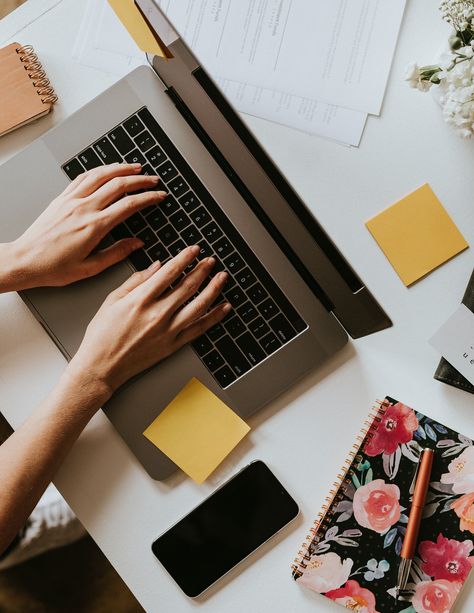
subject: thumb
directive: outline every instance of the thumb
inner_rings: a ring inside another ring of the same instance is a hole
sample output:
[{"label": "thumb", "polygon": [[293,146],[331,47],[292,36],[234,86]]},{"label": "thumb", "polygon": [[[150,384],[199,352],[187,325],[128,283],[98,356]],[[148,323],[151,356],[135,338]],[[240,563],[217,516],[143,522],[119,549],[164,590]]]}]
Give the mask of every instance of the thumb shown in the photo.
[{"label": "thumb", "polygon": [[121,261],[130,255],[134,251],[144,246],[140,239],[134,238],[127,238],[118,241],[112,245],[104,249],[98,251],[89,256],[84,260],[82,268],[84,274],[84,278],[96,275],[115,264]]}]

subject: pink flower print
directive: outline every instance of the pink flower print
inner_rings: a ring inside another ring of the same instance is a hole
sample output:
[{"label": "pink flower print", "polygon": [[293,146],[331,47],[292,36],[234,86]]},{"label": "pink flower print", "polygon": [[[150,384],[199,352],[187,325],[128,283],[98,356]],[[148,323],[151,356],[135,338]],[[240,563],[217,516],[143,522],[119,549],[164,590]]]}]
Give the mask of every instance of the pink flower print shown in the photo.
[{"label": "pink flower print", "polygon": [[397,485],[393,484],[387,484],[381,479],[377,479],[357,489],[354,494],[353,505],[354,516],[359,525],[379,533],[383,533],[400,519],[401,511],[399,501],[400,491]]},{"label": "pink flower print", "polygon": [[437,580],[421,582],[416,585],[415,593],[412,599],[412,605],[417,613],[449,613],[453,605],[461,587],[461,583],[452,582],[442,579]]},{"label": "pink flower print", "polygon": [[352,611],[357,611],[357,613],[379,613],[376,609],[376,600],[374,594],[369,590],[365,588],[362,588],[356,580],[348,580],[345,586],[328,592],[324,595],[335,602]]},{"label": "pink flower print", "polygon": [[474,492],[474,446],[469,446],[456,458],[450,462],[448,469],[449,473],[444,473],[441,477],[441,482],[444,483],[453,485],[453,492],[457,494],[465,494]]},{"label": "pink flower print", "polygon": [[342,561],[339,555],[333,552],[319,555],[314,557],[308,564],[302,576],[298,579],[298,583],[302,584],[311,589],[317,592],[322,593],[338,588],[348,580],[353,564],[353,560],[349,558]]},{"label": "pink flower print", "polygon": [[468,531],[474,534],[474,492],[466,494],[451,504],[451,507],[460,519],[460,530],[464,531]]},{"label": "pink flower print", "polygon": [[436,580],[441,579],[457,582],[464,582],[468,575],[474,562],[474,558],[469,556],[473,548],[473,543],[470,539],[462,542],[452,539],[445,538],[442,534],[438,534],[436,543],[429,541],[424,541],[419,544],[419,554],[423,561],[421,565],[422,570],[428,575]]},{"label": "pink flower print", "polygon": [[376,456],[383,453],[387,454],[391,454],[395,452],[399,444],[411,441],[413,437],[413,432],[417,430],[419,425],[414,410],[401,403],[397,403],[388,407],[381,419],[371,439],[365,448],[365,453],[369,456]]}]

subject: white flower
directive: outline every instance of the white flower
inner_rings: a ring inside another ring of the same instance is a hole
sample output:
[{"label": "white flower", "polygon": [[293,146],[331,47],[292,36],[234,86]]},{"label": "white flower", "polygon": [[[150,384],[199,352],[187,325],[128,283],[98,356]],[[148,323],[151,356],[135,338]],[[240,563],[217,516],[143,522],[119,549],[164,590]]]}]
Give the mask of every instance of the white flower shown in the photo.
[{"label": "white flower", "polygon": [[421,91],[426,91],[431,88],[432,83],[426,80],[422,80],[422,74],[419,67],[416,63],[412,63],[407,66],[405,75],[405,79],[409,84],[413,88],[415,88]]}]

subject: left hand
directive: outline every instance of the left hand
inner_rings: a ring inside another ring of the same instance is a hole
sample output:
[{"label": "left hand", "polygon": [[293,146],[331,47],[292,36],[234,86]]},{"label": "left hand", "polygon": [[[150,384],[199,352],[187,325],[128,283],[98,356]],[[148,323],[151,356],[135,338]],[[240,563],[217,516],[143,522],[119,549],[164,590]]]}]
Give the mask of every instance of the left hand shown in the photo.
[{"label": "left hand", "polygon": [[[103,238],[117,225],[136,212],[163,200],[167,194],[162,191],[155,191],[159,177],[139,174],[142,166],[135,164],[114,164],[96,168],[79,175],[44,211],[22,236],[9,245],[14,269],[15,289],[19,290],[42,286],[62,286],[97,274],[128,256],[133,251],[143,246],[138,238],[123,239],[104,249],[94,251]],[[139,190],[152,190],[134,194]]]}]

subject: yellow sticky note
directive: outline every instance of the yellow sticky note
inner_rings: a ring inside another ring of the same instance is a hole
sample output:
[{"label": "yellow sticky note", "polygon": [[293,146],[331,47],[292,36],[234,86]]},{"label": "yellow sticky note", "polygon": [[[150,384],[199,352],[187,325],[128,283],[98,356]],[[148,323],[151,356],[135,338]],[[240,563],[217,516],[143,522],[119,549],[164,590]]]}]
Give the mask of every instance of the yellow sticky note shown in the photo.
[{"label": "yellow sticky note", "polygon": [[108,0],[115,13],[122,22],[140,49],[145,52],[165,57],[170,57],[169,52],[164,44],[160,42],[158,38],[150,28],[140,11],[133,0]]},{"label": "yellow sticky note", "polygon": [[469,246],[464,238],[428,184],[427,183],[365,223],[367,227],[405,285],[410,285],[465,249]]},{"label": "yellow sticky note", "polygon": [[251,429],[248,425],[198,380],[193,378],[158,416],[143,433],[147,438],[163,452],[197,483],[202,483]]}]

